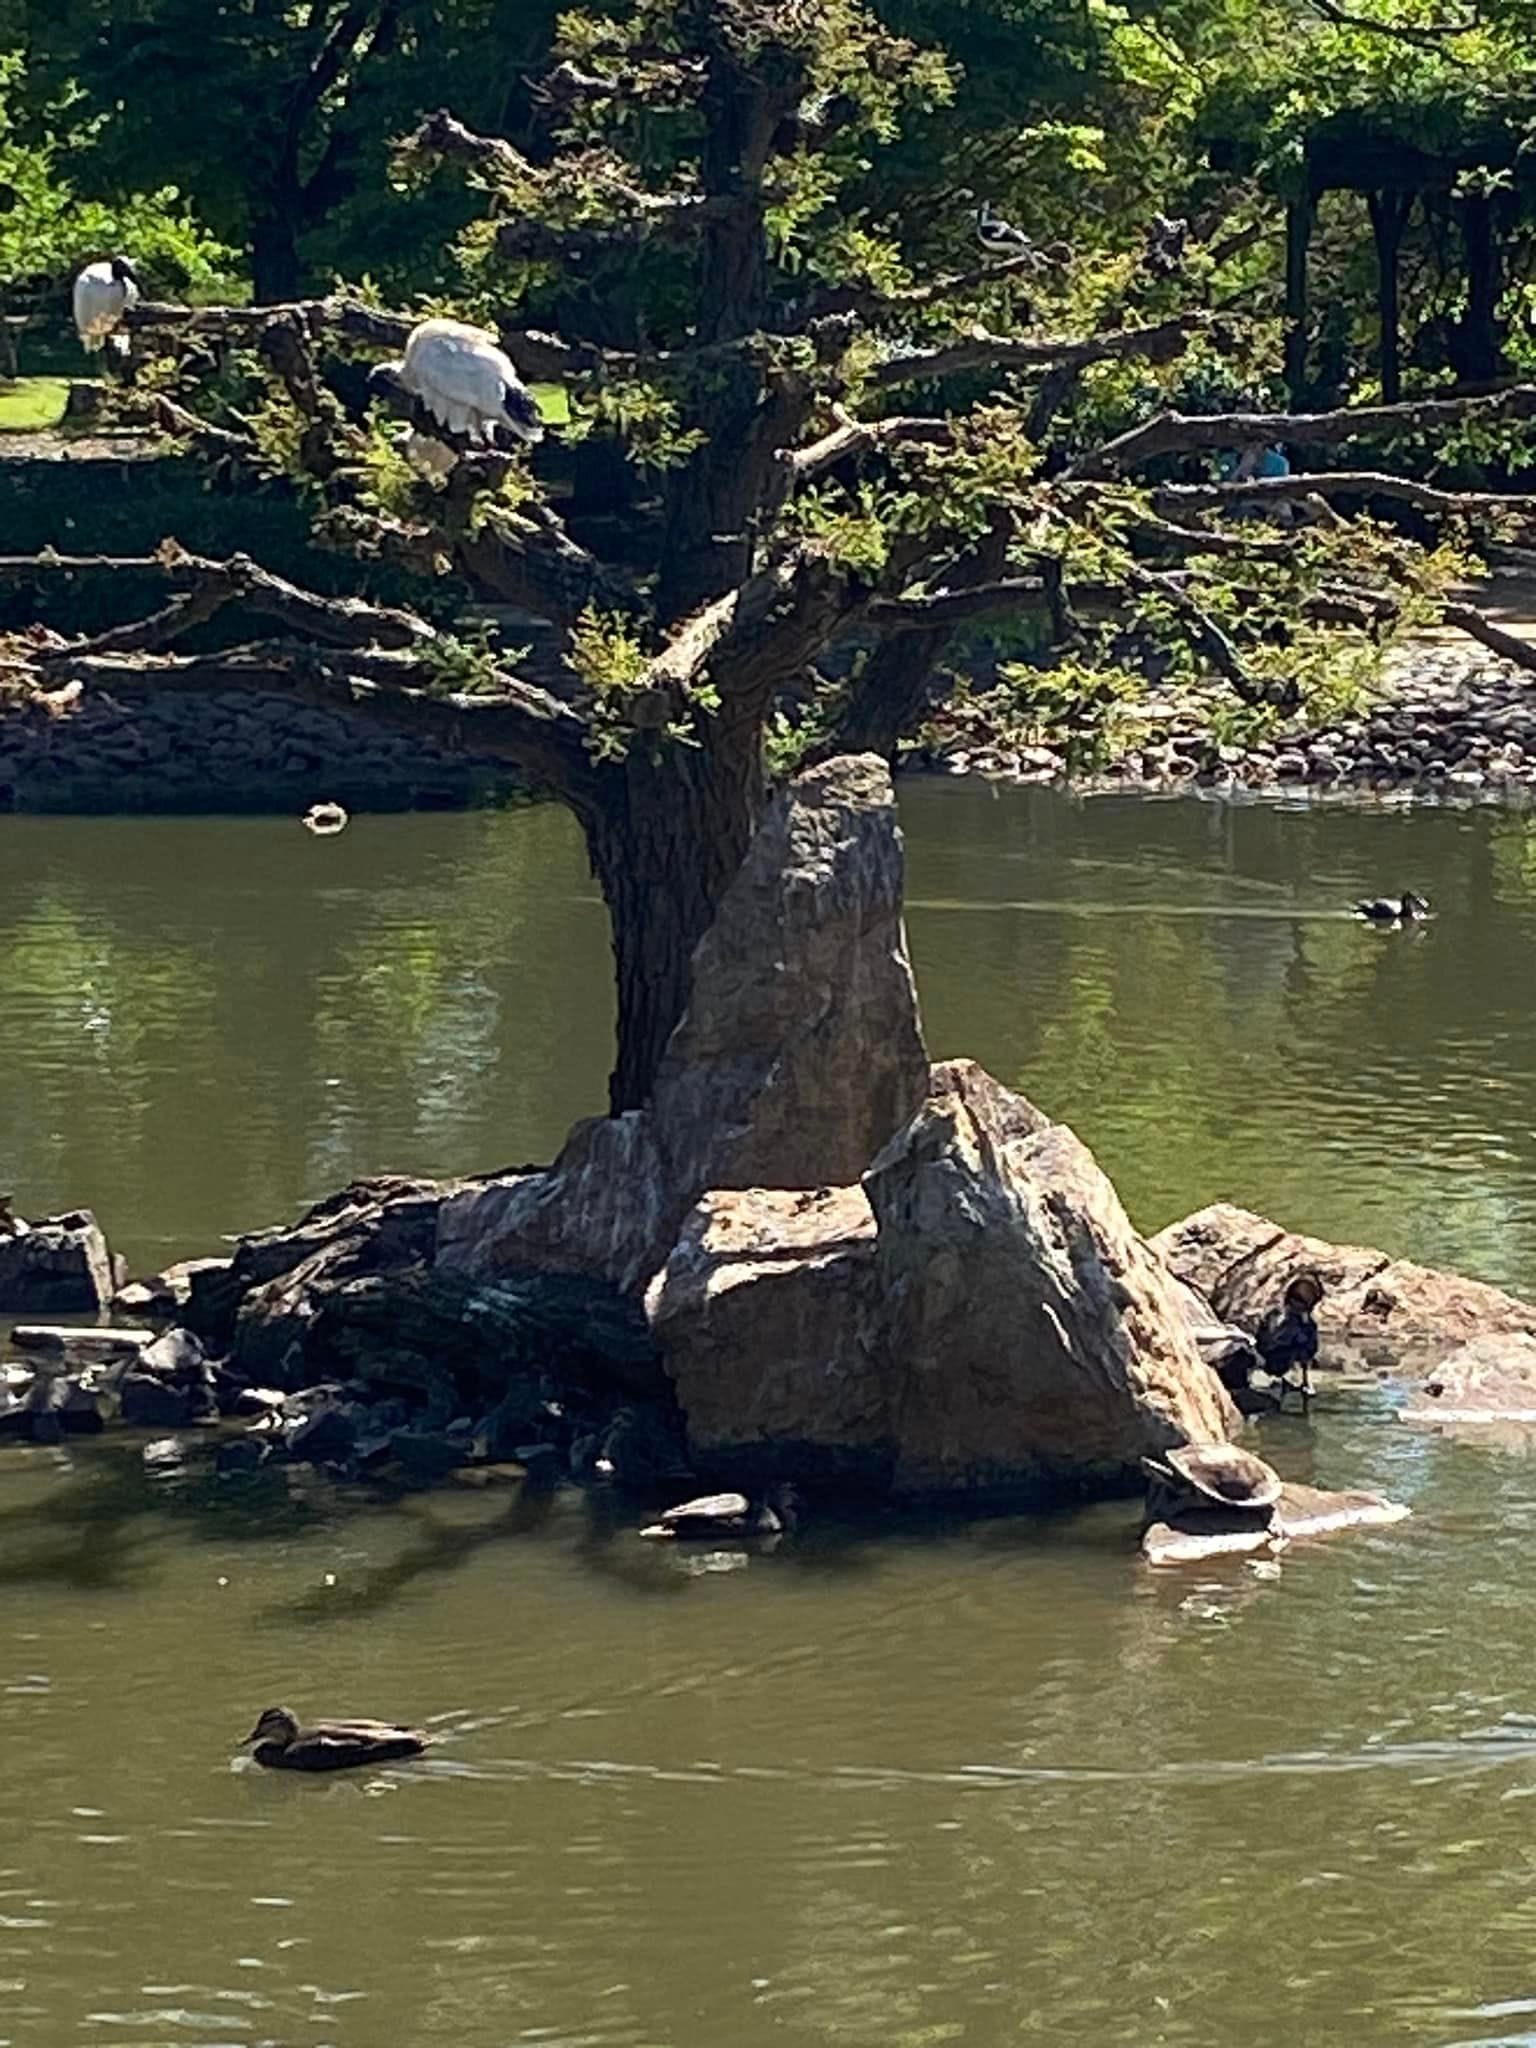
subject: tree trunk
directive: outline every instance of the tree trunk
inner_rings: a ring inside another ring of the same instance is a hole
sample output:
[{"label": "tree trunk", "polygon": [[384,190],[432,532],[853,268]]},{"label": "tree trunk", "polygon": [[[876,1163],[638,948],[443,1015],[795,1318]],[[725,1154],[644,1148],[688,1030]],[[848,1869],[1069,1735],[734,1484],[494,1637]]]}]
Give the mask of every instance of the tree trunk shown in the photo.
[{"label": "tree trunk", "polygon": [[1401,398],[1401,347],[1399,293],[1399,261],[1402,237],[1415,195],[1384,191],[1366,195],[1378,258],[1378,307],[1380,334],[1380,376],[1382,403],[1396,404]]},{"label": "tree trunk", "polygon": [[1307,394],[1308,251],[1314,216],[1313,203],[1309,197],[1291,202],[1287,208],[1286,275],[1284,371],[1289,407],[1294,411],[1305,411]]},{"label": "tree trunk", "polygon": [[1455,366],[1459,384],[1474,386],[1491,384],[1501,376],[1504,366],[1497,316],[1502,287],[1500,255],[1489,196],[1471,194],[1458,205],[1465,255],[1467,298],[1463,316],[1457,327]]},{"label": "tree trunk", "polygon": [[259,210],[253,210],[251,227],[253,296],[257,304],[277,304],[293,302],[303,296],[303,269],[298,252],[296,231],[292,215],[279,202],[271,201]]},{"label": "tree trunk", "polygon": [[592,866],[609,912],[617,985],[616,1064],[609,1084],[612,1115],[646,1104],[669,1036],[688,1005],[693,950],[709,926],[745,854],[762,807],[755,732],[750,757],[727,756],[723,750],[669,746],[652,757],[638,740],[629,758],[602,782],[597,809],[583,819]]}]

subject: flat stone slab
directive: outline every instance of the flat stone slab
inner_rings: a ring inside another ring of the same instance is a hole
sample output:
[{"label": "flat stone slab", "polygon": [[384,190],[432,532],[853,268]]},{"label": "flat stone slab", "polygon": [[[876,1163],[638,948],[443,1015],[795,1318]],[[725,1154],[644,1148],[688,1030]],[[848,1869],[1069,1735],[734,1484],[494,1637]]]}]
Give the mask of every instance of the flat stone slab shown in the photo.
[{"label": "flat stone slab", "polygon": [[16,1350],[68,1365],[132,1363],[156,1338],[156,1332],[139,1329],[16,1324],[9,1339]]},{"label": "flat stone slab", "polygon": [[1221,1555],[1270,1554],[1298,1540],[1353,1528],[1390,1526],[1409,1517],[1409,1508],[1370,1491],[1330,1491],[1288,1481],[1283,1487],[1277,1512],[1269,1525],[1256,1525],[1253,1517],[1213,1505],[1148,1525],[1140,1545],[1146,1562],[1156,1566],[1175,1566],[1202,1562]]}]

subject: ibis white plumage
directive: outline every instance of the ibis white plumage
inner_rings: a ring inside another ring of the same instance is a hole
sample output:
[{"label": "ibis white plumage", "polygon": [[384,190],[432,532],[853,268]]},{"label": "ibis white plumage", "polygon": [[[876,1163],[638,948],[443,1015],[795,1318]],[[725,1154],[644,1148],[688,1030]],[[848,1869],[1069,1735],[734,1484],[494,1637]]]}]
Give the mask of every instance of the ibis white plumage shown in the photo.
[{"label": "ibis white plumage", "polygon": [[[76,277],[73,288],[73,318],[83,348],[90,353],[101,352],[119,326],[126,311],[138,301],[141,292],[137,275],[130,261],[120,255],[86,265]],[[118,337],[113,347],[126,348],[126,338]]]},{"label": "ibis white plumage", "polygon": [[449,319],[429,319],[418,324],[409,335],[402,359],[378,367],[369,380],[376,390],[403,392],[416,400],[441,427],[480,445],[493,445],[500,427],[529,445],[542,439],[544,428],[537,403],[492,335],[481,329]]}]

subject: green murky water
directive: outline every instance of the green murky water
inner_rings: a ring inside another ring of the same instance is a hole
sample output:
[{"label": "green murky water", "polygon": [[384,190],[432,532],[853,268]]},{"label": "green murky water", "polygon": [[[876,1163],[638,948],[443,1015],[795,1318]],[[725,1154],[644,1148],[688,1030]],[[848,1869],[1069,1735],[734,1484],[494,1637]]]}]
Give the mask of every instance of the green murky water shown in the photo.
[{"label": "green murky water", "polygon": [[[1287,1557],[1276,1579],[1235,1564],[1153,1578],[1132,1562],[1128,1512],[876,1530],[827,1524],[746,1569],[658,1554],[569,1501],[442,1493],[382,1511],[299,1478],[259,1497],[144,1473],[128,1441],[0,1456],[0,2047],[503,2048],[512,2043],[911,2048],[946,2042],[1371,2048],[1536,2043],[1536,1463],[1405,1436],[1367,1393],[1332,1394],[1311,1419],[1269,1426],[1262,1446],[1291,1476],[1382,1486],[1415,1505],[1409,1524]],[[913,944],[934,1051],[972,1053],[1083,1131],[1147,1227],[1215,1195],[1536,1289],[1536,832],[1498,814],[1296,815],[922,787],[907,793]],[[0,821],[0,1175],[25,1212],[90,1199],[137,1266],[206,1247],[365,1170],[478,1168],[546,1155],[571,1117],[600,1104],[608,1035],[604,927],[565,821],[543,812],[359,821],[337,841],[312,842],[289,821]],[[234,1768],[234,1742],[271,1699],[428,1720],[444,1739],[421,1767],[330,1783]],[[1354,894],[1413,883],[1442,913],[1424,932],[1383,936],[1335,915]]]}]

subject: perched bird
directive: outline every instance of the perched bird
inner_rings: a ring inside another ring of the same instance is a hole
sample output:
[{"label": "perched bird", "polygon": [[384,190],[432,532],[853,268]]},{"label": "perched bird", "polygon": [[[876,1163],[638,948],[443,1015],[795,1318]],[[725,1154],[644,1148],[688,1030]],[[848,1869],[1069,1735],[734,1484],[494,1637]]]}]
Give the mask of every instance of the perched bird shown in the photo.
[{"label": "perched bird", "polygon": [[1352,907],[1359,917],[1381,924],[1410,923],[1427,917],[1430,911],[1429,900],[1412,891],[1405,891],[1399,899],[1379,898],[1359,901]]},{"label": "perched bird", "polygon": [[317,1772],[376,1764],[421,1755],[430,1740],[422,1731],[370,1720],[322,1721],[303,1728],[289,1709],[271,1706],[263,1711],[245,1743],[254,1745],[254,1761],[267,1768]]},{"label": "perched bird", "polygon": [[303,825],[313,836],[332,836],[344,830],[349,822],[348,814],[341,805],[333,802],[323,802],[311,806],[301,819]]},{"label": "perched bird", "polygon": [[691,1499],[665,1511],[658,1522],[639,1531],[642,1537],[652,1540],[717,1540],[723,1537],[770,1536],[792,1533],[798,1524],[798,1496],[793,1486],[783,1482],[770,1488],[761,1501],[754,1502],[742,1493],[724,1493]]},{"label": "perched bird", "polygon": [[1190,225],[1185,218],[1172,218],[1157,212],[1147,227],[1142,260],[1145,268],[1154,276],[1172,276],[1182,267]]},{"label": "perched bird", "polygon": [[[117,256],[87,265],[76,277],[73,288],[73,318],[82,346],[90,354],[104,349],[126,312],[140,297],[139,280],[132,264],[125,257]],[[126,353],[126,337],[117,336],[113,341],[114,350]]]},{"label": "perched bird", "polygon": [[1319,1349],[1319,1335],[1314,1313],[1326,1290],[1316,1272],[1302,1271],[1287,1284],[1280,1308],[1270,1310],[1261,1320],[1253,1340],[1263,1371],[1283,1386],[1291,1385],[1290,1375],[1299,1368],[1303,1409],[1309,1404],[1312,1395],[1311,1368]]},{"label": "perched bird", "polygon": [[542,439],[544,427],[536,400],[522,383],[513,364],[487,331],[452,320],[428,319],[411,330],[402,359],[376,367],[369,379],[370,390],[385,396],[402,392],[417,401],[443,428],[480,445],[494,445],[497,427],[504,427],[518,439],[531,445]]},{"label": "perched bird", "polygon": [[976,214],[976,231],[978,240],[986,254],[1002,258],[1033,257],[1038,254],[1035,243],[1026,232],[993,213],[990,202],[981,205]]}]

